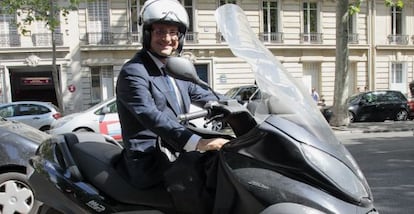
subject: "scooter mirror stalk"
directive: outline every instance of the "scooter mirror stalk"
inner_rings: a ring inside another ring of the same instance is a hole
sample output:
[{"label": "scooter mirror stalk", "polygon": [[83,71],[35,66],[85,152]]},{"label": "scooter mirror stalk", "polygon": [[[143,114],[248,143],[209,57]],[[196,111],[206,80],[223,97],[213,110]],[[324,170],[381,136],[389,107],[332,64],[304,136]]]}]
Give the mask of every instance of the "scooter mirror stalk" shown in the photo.
[{"label": "scooter mirror stalk", "polygon": [[168,57],[167,60],[166,66],[168,75],[169,75],[177,79],[178,79],[186,81],[190,81],[204,88],[208,89],[213,92],[216,97],[220,100],[219,96],[215,93],[213,89],[207,83],[200,79],[194,66],[192,62],[186,58],[182,57]]}]

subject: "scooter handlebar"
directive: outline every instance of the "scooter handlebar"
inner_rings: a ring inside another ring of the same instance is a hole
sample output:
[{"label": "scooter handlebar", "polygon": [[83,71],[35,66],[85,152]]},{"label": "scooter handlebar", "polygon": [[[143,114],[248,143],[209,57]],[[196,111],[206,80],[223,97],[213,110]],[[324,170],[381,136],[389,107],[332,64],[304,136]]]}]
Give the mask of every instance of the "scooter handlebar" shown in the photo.
[{"label": "scooter handlebar", "polygon": [[209,112],[208,110],[203,109],[203,110],[188,113],[184,114],[177,115],[179,116],[177,117],[179,121],[188,121],[190,120],[199,118],[207,116]]}]

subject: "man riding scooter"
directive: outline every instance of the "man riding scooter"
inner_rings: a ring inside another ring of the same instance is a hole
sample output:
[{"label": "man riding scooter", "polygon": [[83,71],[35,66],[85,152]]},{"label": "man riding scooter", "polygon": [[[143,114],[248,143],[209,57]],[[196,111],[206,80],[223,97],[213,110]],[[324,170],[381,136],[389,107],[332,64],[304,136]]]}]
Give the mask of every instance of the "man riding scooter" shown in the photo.
[{"label": "man riding scooter", "polygon": [[[196,206],[197,203],[188,202],[178,203],[184,199],[179,197],[182,193],[175,194],[173,188],[164,182],[170,183],[175,179],[180,179],[179,176],[170,176],[174,170],[175,161],[180,164],[187,161],[180,161],[179,153],[188,153],[183,156],[195,156],[191,159],[197,160],[200,151],[219,150],[228,140],[220,138],[210,139],[203,139],[199,136],[194,134],[176,119],[179,114],[187,113],[191,103],[199,104],[201,108],[207,101],[218,100],[214,94],[193,83],[173,78],[167,75],[165,66],[167,58],[181,53],[189,23],[188,15],[184,7],[176,0],[151,0],[144,3],[139,21],[142,28],[142,43],[143,49],[124,65],[119,75],[116,89],[117,97],[117,104],[122,132],[123,141],[125,145],[124,160],[131,183],[137,187],[144,189],[162,185],[166,185],[172,196],[175,205],[183,212],[193,212],[192,209],[201,210],[196,207],[191,208],[187,206]],[[180,208],[180,204],[184,206]]]}]

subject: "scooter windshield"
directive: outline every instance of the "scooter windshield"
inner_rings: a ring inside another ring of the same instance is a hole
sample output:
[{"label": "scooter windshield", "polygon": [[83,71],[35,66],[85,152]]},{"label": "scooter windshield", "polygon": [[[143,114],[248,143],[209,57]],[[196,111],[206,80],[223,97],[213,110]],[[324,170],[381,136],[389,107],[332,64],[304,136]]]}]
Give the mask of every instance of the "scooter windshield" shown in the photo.
[{"label": "scooter windshield", "polygon": [[257,118],[265,119],[270,114],[275,114],[297,124],[307,130],[318,138],[328,143],[338,144],[339,142],[334,135],[329,125],[320,112],[315,102],[304,88],[284,67],[274,55],[265,47],[252,30],[246,17],[242,9],[236,5],[232,4],[227,4],[217,8],[215,16],[219,29],[234,55],[238,56],[249,63],[254,73],[257,85],[262,93],[263,97],[259,106],[254,113]]}]

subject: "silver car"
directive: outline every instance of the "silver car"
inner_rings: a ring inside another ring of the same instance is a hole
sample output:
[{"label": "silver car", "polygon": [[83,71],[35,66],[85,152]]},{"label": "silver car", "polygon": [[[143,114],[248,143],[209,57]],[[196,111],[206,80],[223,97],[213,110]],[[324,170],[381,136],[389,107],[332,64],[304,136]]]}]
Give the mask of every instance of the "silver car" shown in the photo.
[{"label": "silver car", "polygon": [[[118,141],[122,141],[121,130],[116,103],[116,99],[117,98],[113,97],[95,105],[84,111],[67,115],[52,123],[51,129],[48,132],[53,135],[71,132],[91,132],[100,133],[111,137]],[[202,118],[190,120],[190,124],[196,127],[203,128],[207,128],[212,129],[211,124],[204,124],[207,122]],[[201,110],[197,106],[191,104],[190,111],[194,111]]]},{"label": "silver car", "polygon": [[47,102],[35,101],[18,101],[4,104],[0,104],[0,116],[8,120],[17,121],[24,123],[42,131],[49,130],[52,123],[53,122],[62,116],[57,107],[51,103]]}]

